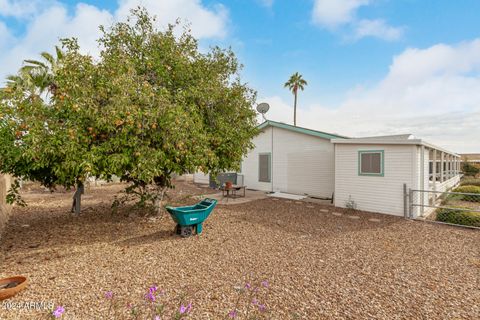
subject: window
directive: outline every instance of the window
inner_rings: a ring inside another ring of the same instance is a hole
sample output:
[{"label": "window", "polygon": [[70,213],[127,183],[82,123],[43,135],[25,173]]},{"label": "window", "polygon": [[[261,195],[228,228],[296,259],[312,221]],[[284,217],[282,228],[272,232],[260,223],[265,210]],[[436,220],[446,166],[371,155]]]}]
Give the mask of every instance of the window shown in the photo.
[{"label": "window", "polygon": [[271,154],[269,153],[265,153],[263,154],[259,154],[259,182],[271,182]]},{"label": "window", "polygon": [[384,176],[384,150],[373,150],[371,151],[359,151],[359,175],[374,176]]}]

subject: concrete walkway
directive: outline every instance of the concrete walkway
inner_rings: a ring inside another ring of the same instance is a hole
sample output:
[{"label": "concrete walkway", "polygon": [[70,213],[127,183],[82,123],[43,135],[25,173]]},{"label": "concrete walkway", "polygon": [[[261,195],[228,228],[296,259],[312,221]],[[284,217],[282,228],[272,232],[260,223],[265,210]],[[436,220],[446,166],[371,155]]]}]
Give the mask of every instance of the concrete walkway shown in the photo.
[{"label": "concrete walkway", "polygon": [[[225,205],[233,205],[245,203],[252,201],[268,198],[266,193],[262,191],[258,191],[250,190],[246,189],[248,190],[245,190],[245,197],[238,197],[234,198],[228,197],[223,197],[221,192],[206,195],[210,198],[212,198],[218,200],[218,204]],[[204,198],[204,196],[199,196],[196,198],[201,199],[199,198]]]}]

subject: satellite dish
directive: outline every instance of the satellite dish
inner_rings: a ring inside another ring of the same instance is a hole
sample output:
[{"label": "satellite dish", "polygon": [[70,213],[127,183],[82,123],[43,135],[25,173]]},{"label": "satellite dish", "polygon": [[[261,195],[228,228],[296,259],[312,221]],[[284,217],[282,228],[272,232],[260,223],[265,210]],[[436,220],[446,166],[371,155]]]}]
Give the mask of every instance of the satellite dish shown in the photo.
[{"label": "satellite dish", "polygon": [[260,103],[256,108],[257,111],[261,114],[262,114],[263,119],[266,121],[265,115],[268,111],[270,107],[268,103]]}]

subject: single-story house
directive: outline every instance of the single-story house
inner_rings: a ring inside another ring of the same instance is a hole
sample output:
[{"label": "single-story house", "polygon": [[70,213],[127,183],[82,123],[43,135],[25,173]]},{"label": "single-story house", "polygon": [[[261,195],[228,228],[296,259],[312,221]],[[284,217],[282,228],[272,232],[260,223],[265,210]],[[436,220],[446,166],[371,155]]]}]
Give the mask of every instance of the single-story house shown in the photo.
[{"label": "single-story house", "polygon": [[[412,200],[419,205],[430,205],[435,201],[435,191],[445,191],[458,184],[460,177],[460,156],[408,134],[402,135],[384,136],[348,139],[332,139],[335,149],[335,190],[334,205],[340,207],[347,207],[354,204],[357,209],[401,216],[407,215],[403,190],[405,185],[407,189],[424,190],[413,195],[417,198]],[[430,211],[427,207],[415,207],[413,213],[414,217],[421,216]]]},{"label": "single-story house", "polygon": [[253,189],[272,192],[281,192],[327,198],[331,198],[334,191],[334,146],[331,142],[332,139],[342,139],[347,137],[334,134],[304,128],[273,121],[266,121],[259,126],[261,133],[252,140],[256,148],[250,151],[242,163],[241,172],[244,178],[244,184]]},{"label": "single-story house", "polygon": [[[336,207],[349,207],[353,205],[356,209],[402,216],[407,215],[404,189],[419,190],[412,201],[418,204],[411,213],[415,218],[431,211],[427,206],[432,205],[436,198],[436,192],[443,192],[458,184],[460,177],[460,155],[416,138],[411,134],[357,138],[353,138],[295,126],[273,121],[266,121],[259,126],[261,133],[253,139],[254,147],[243,160],[240,173],[243,178],[243,184],[249,188],[269,192],[282,192],[324,198],[333,198]],[[196,183],[208,183],[208,175],[198,173],[193,176]]]},{"label": "single-story house", "polygon": [[[309,129],[269,120],[259,125],[260,134],[253,139],[254,148],[250,151],[242,162],[240,174],[243,179],[243,185],[251,189],[269,192],[281,192],[325,198],[332,198],[334,190],[334,147],[330,139],[341,139],[346,137],[340,135]],[[194,174],[194,183],[209,183],[210,178],[208,174],[198,172]]]}]

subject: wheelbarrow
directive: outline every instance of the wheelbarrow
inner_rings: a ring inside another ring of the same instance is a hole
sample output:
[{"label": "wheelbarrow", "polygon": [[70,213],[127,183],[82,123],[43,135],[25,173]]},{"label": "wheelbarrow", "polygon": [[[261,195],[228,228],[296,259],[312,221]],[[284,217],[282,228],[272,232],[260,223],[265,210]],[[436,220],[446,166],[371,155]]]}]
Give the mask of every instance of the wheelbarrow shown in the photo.
[{"label": "wheelbarrow", "polygon": [[175,232],[183,237],[187,237],[191,236],[195,232],[197,234],[201,234],[203,230],[203,223],[207,218],[213,210],[217,203],[218,200],[207,198],[192,206],[174,207],[167,206],[166,209],[170,214],[172,218],[177,224],[175,228]]}]

